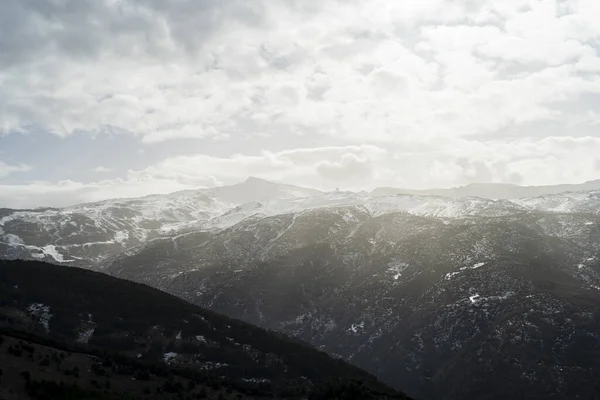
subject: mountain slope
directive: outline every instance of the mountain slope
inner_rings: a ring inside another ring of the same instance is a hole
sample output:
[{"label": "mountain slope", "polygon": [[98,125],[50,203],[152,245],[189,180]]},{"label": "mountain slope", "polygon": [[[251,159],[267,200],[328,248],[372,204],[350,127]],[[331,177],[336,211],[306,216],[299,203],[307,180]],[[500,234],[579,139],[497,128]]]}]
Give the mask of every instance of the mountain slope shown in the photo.
[{"label": "mountain slope", "polygon": [[[572,192],[509,200],[406,195],[384,196],[340,191],[296,197],[295,188],[251,179],[244,184],[241,194],[262,195],[245,189],[265,185],[266,198],[228,207],[206,220],[200,219],[158,227],[155,236],[101,255],[93,266],[116,276],[145,283],[216,311],[299,338],[358,365],[391,384],[421,398],[500,398],[525,394],[535,397],[564,398],[587,395],[587,385],[571,386],[569,382],[580,379],[592,380],[598,360],[595,342],[598,320],[597,299],[600,289],[600,191]],[[24,237],[37,241],[49,252],[56,250],[67,259],[69,248],[58,244],[66,236],[58,229],[52,237],[43,236],[47,225],[34,223],[23,227]],[[4,257],[15,257],[14,250],[28,247],[5,243]],[[221,203],[218,191],[203,195]],[[3,240],[14,240],[12,230],[4,231]],[[490,379],[490,369],[504,371]],[[69,226],[58,218],[54,226]],[[119,222],[131,223],[126,215]],[[21,217],[10,223],[24,223]],[[507,386],[502,377],[514,383]]]},{"label": "mountain slope", "polygon": [[239,184],[208,189],[183,191],[164,195],[154,195],[131,199],[114,199],[56,209],[20,210],[0,209],[0,257],[14,259],[34,259],[58,263],[65,263],[85,267],[102,261],[106,258],[115,255],[153,239],[189,227],[197,227],[243,203],[261,201],[270,201],[315,195],[320,191],[270,182],[256,178],[250,178]]},{"label": "mountain slope", "polygon": [[506,209],[503,202],[495,202],[483,212],[456,214],[453,218],[415,215],[408,212],[373,213],[363,206],[330,207],[266,217],[249,218],[223,230],[190,232],[171,238],[159,239],[117,258],[104,269],[108,273],[149,284],[221,313],[293,335],[348,360],[418,398],[475,399],[517,397],[568,399],[578,396],[585,399],[599,387],[572,384],[571,382],[595,382],[600,360],[600,216],[594,212],[565,213],[530,211],[522,208]]},{"label": "mountain slope", "polygon": [[[310,390],[312,384],[332,378],[359,379],[374,393],[388,393],[391,398],[406,398],[395,394],[366,373],[339,360],[335,360],[303,343],[273,332],[268,332],[245,323],[218,315],[151,288],[90,271],[35,262],[0,261],[0,327],[8,328],[12,331],[29,332],[64,343],[102,350],[117,351],[138,361],[152,364],[165,363],[170,367],[212,372],[217,376],[240,382],[261,383],[263,392],[278,393],[283,397],[295,398],[304,390]],[[297,395],[282,396],[291,390]]]},{"label": "mountain slope", "polygon": [[[471,185],[461,188],[444,190],[414,191],[379,189],[370,194],[365,192],[336,192],[324,193],[316,190],[271,182],[256,178],[251,178],[235,185],[193,191],[185,191],[164,195],[154,195],[136,199],[115,199],[57,209],[19,210],[0,209],[0,257],[10,259],[32,259],[84,267],[99,265],[108,259],[147,243],[153,239],[179,235],[192,231],[207,231],[227,228],[249,218],[261,218],[333,207],[360,206],[373,215],[403,211],[416,215],[449,218],[472,216],[497,216],[531,210],[573,212],[577,209],[584,212],[600,212],[600,202],[594,202],[599,196],[600,191],[578,192],[506,200],[505,197],[518,197],[561,190],[564,186],[548,187],[523,187],[493,184]],[[599,180],[569,187],[574,190],[600,187]],[[493,200],[488,197],[496,197],[501,200]]]}]

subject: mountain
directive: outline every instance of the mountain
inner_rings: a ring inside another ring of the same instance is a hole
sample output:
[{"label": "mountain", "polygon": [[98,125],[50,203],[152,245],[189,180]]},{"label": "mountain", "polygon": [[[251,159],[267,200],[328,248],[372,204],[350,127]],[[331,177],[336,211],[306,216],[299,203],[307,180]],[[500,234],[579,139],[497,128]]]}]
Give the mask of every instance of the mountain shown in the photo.
[{"label": "mountain", "polygon": [[[405,211],[418,215],[443,216],[449,217],[477,213],[477,206],[506,213],[510,209],[524,208],[540,210],[553,207],[533,198],[550,198],[561,194],[535,196],[531,193],[547,193],[565,190],[581,190],[585,188],[600,188],[600,180],[578,185],[565,185],[541,187],[523,187],[497,184],[471,185],[460,188],[419,191],[380,188],[371,193],[338,191],[326,193],[311,189],[276,183],[252,177],[239,184],[208,189],[183,191],[165,195],[154,195],[133,199],[114,199],[56,209],[52,208],[29,210],[0,209],[0,257],[11,259],[32,259],[83,267],[102,264],[108,259],[160,237],[175,236],[183,232],[226,228],[249,217],[269,216],[305,210],[347,205],[364,206],[371,212]],[[499,204],[490,197],[502,200]],[[520,201],[527,197],[529,201]]]},{"label": "mountain", "polygon": [[[211,310],[299,338],[337,357],[342,357],[395,387],[421,399],[578,398],[593,398],[599,364],[598,333],[600,329],[600,190],[578,191],[512,199],[412,195],[379,195],[363,192],[315,192],[253,179],[232,188],[202,190],[208,201],[181,201],[191,207],[208,204],[206,216],[181,222],[163,222],[143,239],[93,254],[77,254],[79,247],[61,244],[78,237],[79,227],[70,235],[64,209],[52,224],[4,211],[1,257],[38,257],[36,248],[54,250],[70,265],[84,265],[118,277],[147,284]],[[139,224],[128,212],[114,220],[122,224]],[[100,225],[107,219],[93,216],[89,225]],[[248,187],[262,188],[253,192]]]},{"label": "mountain", "polygon": [[491,199],[513,199],[542,196],[567,192],[576,192],[596,190],[600,190],[600,179],[579,184],[568,184],[541,186],[521,186],[512,184],[496,183],[475,183],[460,187],[445,189],[414,190],[386,187],[377,188],[372,191],[372,195],[377,196],[385,196],[401,194],[408,194],[426,196],[461,197],[477,197]]},{"label": "mountain", "polygon": [[347,204],[301,209],[279,214],[257,213],[221,229],[188,231],[172,237],[157,239],[111,260],[103,268],[104,272],[154,286],[221,313],[294,336],[349,361],[419,399],[578,398],[591,398],[600,388],[589,382],[597,382],[600,360],[600,238],[599,191],[548,196],[511,202],[506,200],[427,198],[417,196],[371,197],[367,195],[356,205],[356,197]]},{"label": "mountain", "polygon": [[256,178],[250,178],[244,182],[236,185],[193,191],[183,191],[165,195],[154,195],[132,199],[115,199],[57,209],[20,210],[0,209],[0,257],[14,259],[21,258],[71,264],[84,267],[98,262],[155,238],[191,226],[197,226],[224,213],[240,204],[253,201],[269,201],[318,194],[316,190],[274,183]]},{"label": "mountain", "polygon": [[207,193],[224,202],[235,204],[242,204],[250,202],[262,202],[279,199],[303,197],[308,197],[322,193],[316,189],[303,188],[291,185],[276,183],[254,177],[250,177],[245,181],[235,185],[219,187],[207,190]]},{"label": "mountain", "polygon": [[[223,387],[234,394],[223,398],[236,398],[236,393],[245,398],[303,398],[322,398],[319,393],[345,386],[369,398],[404,399],[408,398],[379,383],[374,377],[340,360],[333,359],[305,343],[222,316],[146,286],[121,280],[91,271],[37,262],[36,261],[0,261],[0,330],[7,343],[1,344],[4,374],[17,374],[22,371],[28,371],[24,384],[30,394],[40,388],[64,380],[79,387],[83,383],[97,391],[98,385],[89,385],[90,380],[102,383],[100,388],[126,388],[138,398],[148,398],[145,389],[151,388],[153,394],[163,389],[170,384],[181,389],[164,391],[190,397],[201,389],[218,394],[217,388]],[[2,379],[0,387],[5,388],[23,379]],[[123,384],[122,379],[131,382],[132,378],[144,382],[139,385]],[[199,388],[189,390],[191,382],[198,382]],[[184,383],[189,387],[187,391],[180,387]]]},{"label": "mountain", "polygon": [[[326,193],[251,178],[241,184],[198,191],[186,191],[165,195],[154,195],[136,199],[117,199],[68,207],[60,209],[20,210],[0,209],[0,257],[10,259],[33,259],[84,267],[103,264],[106,260],[152,241],[153,239],[179,235],[191,231],[207,231],[226,228],[249,218],[265,217],[330,207],[349,206],[363,207],[369,214],[378,215],[390,212],[404,211],[415,215],[443,217],[500,214],[530,210],[549,211],[558,207],[549,203],[563,204],[568,210],[574,195],[555,195],[513,200],[495,200],[473,197],[457,197],[402,195],[379,196],[363,192],[332,192]],[[598,196],[598,190],[579,195],[581,204],[587,204],[598,209],[592,202],[586,200],[584,196]],[[241,201],[235,202],[236,196]]]}]

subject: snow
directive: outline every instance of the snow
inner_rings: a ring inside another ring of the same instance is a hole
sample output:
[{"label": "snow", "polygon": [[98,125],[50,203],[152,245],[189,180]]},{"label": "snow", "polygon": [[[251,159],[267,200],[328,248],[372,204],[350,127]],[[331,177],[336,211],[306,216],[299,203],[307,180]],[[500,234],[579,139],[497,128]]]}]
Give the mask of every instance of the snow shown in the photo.
[{"label": "snow", "polygon": [[55,261],[60,262],[65,262],[63,255],[62,255],[56,250],[56,246],[52,245],[48,245],[41,248],[41,249],[45,255],[52,257]]},{"label": "snow", "polygon": [[210,362],[206,362],[201,368],[202,370],[206,370],[217,369],[227,367],[230,365],[226,363],[221,363],[217,362],[217,363]]},{"label": "snow", "polygon": [[510,291],[501,295],[497,295],[493,296],[483,297],[478,294],[473,295],[468,297],[471,304],[476,304],[480,302],[488,301],[493,300],[504,300],[514,295],[515,293],[511,291]]},{"label": "snow", "polygon": [[256,384],[263,383],[268,383],[272,382],[268,379],[264,378],[242,378],[243,381],[251,383],[258,383]]},{"label": "snow", "polygon": [[92,314],[88,314],[88,320],[83,322],[83,326],[84,327],[80,328],[78,337],[76,340],[77,342],[86,344],[88,343],[90,338],[92,337],[95,330],[96,325],[94,321],[93,322]]},{"label": "snow", "polygon": [[[164,195],[154,195],[133,199],[114,199],[57,209],[14,212],[0,219],[0,241],[12,247],[21,247],[29,252],[31,257],[42,259],[48,257],[59,263],[74,261],[80,250],[92,245],[104,245],[112,248],[115,243],[124,247],[140,245],[159,234],[168,234],[176,237],[191,230],[215,230],[226,229],[241,223],[261,218],[292,214],[292,220],[307,213],[325,209],[337,215],[342,223],[358,225],[365,216],[377,217],[394,213],[406,213],[419,216],[441,218],[443,223],[448,224],[448,220],[478,216],[496,217],[534,210],[554,212],[574,212],[600,215],[600,191],[573,192],[510,200],[493,200],[474,197],[448,197],[402,194],[396,195],[346,191],[322,192],[281,185],[253,178],[245,183],[228,187],[185,191]],[[32,243],[20,237],[18,231],[10,232],[14,221],[31,224],[42,232],[62,239],[61,245]],[[75,241],[69,244],[69,237],[81,238],[80,233],[90,234],[94,237],[101,235],[97,242],[82,243]],[[395,270],[389,268],[391,280],[398,281],[402,276],[402,267]],[[589,216],[577,223],[579,229],[583,223],[587,226],[599,223]],[[482,267],[486,263],[478,262],[469,268],[474,269]],[[100,261],[106,256],[103,252],[94,262]],[[454,277],[453,273],[445,275],[448,280]],[[284,229],[277,238],[288,232]],[[375,239],[371,239],[372,245],[377,243]],[[61,229],[66,229],[63,236]],[[288,230],[295,226],[290,224]]]},{"label": "snow", "polygon": [[11,246],[19,245],[23,245],[25,244],[23,240],[18,236],[13,234],[5,234],[3,237],[7,244]]},{"label": "snow", "polygon": [[[561,213],[583,212],[596,214],[600,214],[600,191],[593,190],[585,192],[566,192],[555,194],[536,197],[526,198],[513,200],[514,203],[533,210]],[[588,221],[585,225],[592,225],[594,222]]]},{"label": "snow", "polygon": [[221,215],[211,219],[202,225],[203,229],[220,228],[225,228],[236,224],[248,218],[257,214],[263,215],[262,212],[263,204],[256,202],[250,202],[252,203],[247,203],[234,208]]},{"label": "snow", "polygon": [[176,336],[176,340],[182,340],[182,333],[180,330]]},{"label": "snow", "polygon": [[364,321],[363,321],[358,324],[352,324],[348,331],[352,331],[354,333],[359,333],[359,331],[364,329]]},{"label": "snow", "polygon": [[461,271],[458,271],[454,272],[448,273],[445,275],[445,279],[447,280],[450,280],[455,276],[461,273],[459,272]]},{"label": "snow", "polygon": [[80,331],[77,339],[75,340],[79,343],[82,343],[87,344],[92,336],[95,330],[95,327],[91,327],[91,328],[83,330]]},{"label": "snow", "polygon": [[348,207],[364,211],[375,217],[391,213],[404,212],[421,216],[452,218],[460,218],[472,215],[498,216],[507,215],[515,211],[523,211],[524,207],[506,200],[493,200],[477,198],[450,198],[434,196],[401,195],[389,196],[373,196],[365,192],[331,192],[314,195],[310,197],[273,199],[261,202],[254,201],[236,206],[219,215],[199,225],[204,229],[224,229],[252,217],[267,217],[291,213],[297,213],[326,208],[337,211],[344,221],[350,223],[360,222],[355,214]]},{"label": "snow", "polygon": [[172,352],[169,352],[165,353],[163,358],[164,360],[164,362],[169,363],[173,361],[178,355],[178,353]]},{"label": "snow", "polygon": [[38,321],[44,328],[48,332],[50,331],[49,324],[50,320],[53,316],[50,311],[50,307],[45,305],[41,303],[33,303],[28,307],[27,311],[38,319]]},{"label": "snow", "polygon": [[32,253],[31,256],[38,259],[42,259],[49,255],[52,258],[57,262],[71,262],[74,260],[65,260],[63,255],[59,253],[54,245],[48,245],[41,247],[26,245],[25,248],[32,251],[38,251],[41,253]]},{"label": "snow", "polygon": [[202,335],[198,335],[194,337],[196,338],[196,340],[200,341],[202,343],[207,343],[207,342],[206,338]]},{"label": "snow", "polygon": [[122,243],[128,240],[129,238],[129,233],[125,231],[118,231],[116,232],[115,233],[114,240],[119,243]]},{"label": "snow", "polygon": [[389,265],[387,271],[393,274],[393,278],[395,281],[399,279],[401,277],[402,273],[405,269],[409,267],[408,263],[400,262],[398,263],[393,263]]}]

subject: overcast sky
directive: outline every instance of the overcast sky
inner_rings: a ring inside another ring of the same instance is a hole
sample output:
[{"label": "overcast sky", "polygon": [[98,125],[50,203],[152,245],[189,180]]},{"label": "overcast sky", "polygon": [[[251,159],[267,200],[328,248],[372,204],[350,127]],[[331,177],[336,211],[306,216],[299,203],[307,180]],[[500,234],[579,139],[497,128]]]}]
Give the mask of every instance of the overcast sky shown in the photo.
[{"label": "overcast sky", "polygon": [[57,206],[114,197],[126,197],[234,183],[251,176],[322,189],[370,189],[381,185],[414,188],[449,187],[475,182],[504,182],[530,185],[580,182],[600,177],[600,0],[18,0],[1,0],[0,5],[0,207]]}]

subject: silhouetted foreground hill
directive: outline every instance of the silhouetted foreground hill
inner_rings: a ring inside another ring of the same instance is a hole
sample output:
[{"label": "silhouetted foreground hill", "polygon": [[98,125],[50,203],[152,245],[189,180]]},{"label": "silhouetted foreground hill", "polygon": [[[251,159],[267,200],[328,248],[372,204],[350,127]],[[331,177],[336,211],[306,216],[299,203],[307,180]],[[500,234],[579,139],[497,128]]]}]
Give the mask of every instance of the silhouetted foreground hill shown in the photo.
[{"label": "silhouetted foreground hill", "polygon": [[300,398],[317,399],[404,399],[408,398],[390,389],[365,372],[342,361],[334,359],[303,342],[219,315],[152,288],[87,270],[51,265],[37,261],[0,261],[0,360],[0,399],[30,398],[41,399],[167,398],[182,399]]}]

